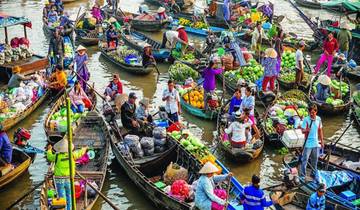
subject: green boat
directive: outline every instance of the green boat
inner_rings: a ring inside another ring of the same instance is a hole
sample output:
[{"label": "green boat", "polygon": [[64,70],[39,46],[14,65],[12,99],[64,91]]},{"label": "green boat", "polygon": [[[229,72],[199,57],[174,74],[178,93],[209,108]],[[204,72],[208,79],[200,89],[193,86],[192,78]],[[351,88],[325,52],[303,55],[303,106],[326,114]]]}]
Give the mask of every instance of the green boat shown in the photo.
[{"label": "green boat", "polygon": [[210,120],[214,119],[216,118],[218,114],[218,110],[210,111],[205,111],[204,109],[200,109],[193,106],[189,104],[181,97],[180,98],[180,102],[182,109],[194,116],[205,119]]}]

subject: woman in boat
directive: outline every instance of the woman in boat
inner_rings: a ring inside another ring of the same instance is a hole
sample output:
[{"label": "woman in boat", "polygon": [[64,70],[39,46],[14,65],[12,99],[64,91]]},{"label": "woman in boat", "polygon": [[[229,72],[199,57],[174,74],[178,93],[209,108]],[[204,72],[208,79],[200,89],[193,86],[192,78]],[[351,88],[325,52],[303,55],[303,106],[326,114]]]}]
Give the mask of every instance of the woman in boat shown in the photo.
[{"label": "woman in boat", "polygon": [[163,21],[161,20],[166,20],[167,18],[166,11],[164,7],[159,7],[157,11],[156,18],[158,20]]},{"label": "woman in boat", "polygon": [[187,45],[188,43],[188,36],[185,30],[184,26],[180,25],[179,25],[176,30],[177,30],[178,34],[178,38],[185,44]]},{"label": "woman in boat", "polygon": [[245,92],[245,97],[242,98],[241,108],[241,112],[246,112],[244,111],[249,110],[249,116],[250,120],[254,123],[253,124],[257,123],[255,121],[254,113],[255,105],[255,98],[252,93],[251,87],[247,86]]},{"label": "woman in boat", "polygon": [[120,78],[118,74],[114,74],[113,76],[113,80],[110,83],[106,88],[105,91],[105,95],[108,101],[113,100],[117,97],[116,96],[123,94],[123,86],[120,80]]},{"label": "woman in boat", "polygon": [[334,37],[334,35],[331,31],[331,33],[329,33],[327,38],[324,40],[323,44],[323,48],[324,52],[323,53],[320,57],[318,61],[314,70],[315,72],[313,73],[317,74],[320,68],[325,61],[327,61],[327,75],[330,76],[331,74],[332,64],[334,56],[338,50],[339,48],[338,42],[337,41]]},{"label": "woman in boat", "polygon": [[234,116],[236,112],[240,110],[242,101],[241,92],[242,91],[238,88],[236,88],[233,97],[231,99],[229,107],[229,114],[232,116]]},{"label": "woman in boat", "polygon": [[272,206],[272,205],[277,203],[277,200],[267,201],[264,193],[259,184],[260,183],[260,179],[258,176],[254,175],[252,177],[252,185],[245,187],[243,192],[241,195],[241,200],[243,204],[244,210],[255,210],[253,209],[260,210],[264,210],[264,208]]},{"label": "woman in boat", "polygon": [[325,184],[321,183],[320,183],[316,192],[315,192],[309,197],[308,202],[306,208],[306,210],[325,210],[325,204],[326,198],[325,196],[326,188]]},{"label": "woman in boat", "polygon": [[277,63],[276,68],[277,76],[279,75],[281,67],[281,59],[283,52],[283,45],[284,33],[282,29],[280,27],[279,30],[276,37],[275,36],[275,41],[274,48],[277,53]]},{"label": "woman in boat", "polygon": [[[110,25],[108,30],[106,32],[106,37],[108,49],[116,49],[118,46],[118,41],[119,37],[118,33],[115,29],[114,25]],[[115,46],[113,46],[112,42],[113,44],[115,41]]]},{"label": "woman in boat", "polygon": [[87,107],[91,107],[91,102],[83,89],[82,90],[81,83],[78,81],[76,81],[74,87],[70,92],[69,95],[71,102],[71,108],[74,114],[75,113],[83,113]]},{"label": "woman in boat", "polygon": [[55,68],[55,72],[50,76],[48,84],[48,87],[52,90],[53,94],[63,90],[66,87],[67,83],[67,75],[65,71],[63,71],[63,67],[61,65],[57,65]]},{"label": "woman in boat", "polygon": [[12,154],[13,148],[12,150],[12,145],[9,138],[7,134],[3,129],[3,127],[0,123],[0,165],[4,165],[6,168],[10,167],[11,169],[12,165],[11,163],[12,161]]},{"label": "woman in boat", "polygon": [[204,90],[204,109],[207,110],[208,106],[207,102],[208,98],[208,95],[213,95],[214,91],[216,87],[216,81],[215,76],[222,73],[224,69],[224,65],[220,68],[216,68],[217,62],[218,64],[218,60],[217,58],[213,58],[209,63],[208,67],[204,69],[204,70],[202,73],[202,77],[204,78],[204,82],[203,86]]},{"label": "woman in boat", "polygon": [[12,72],[12,75],[9,80],[8,85],[7,83],[8,88],[13,88],[20,87],[20,85],[21,81],[25,81],[33,79],[35,77],[29,76],[25,76],[20,73],[21,72],[21,68],[19,66],[15,66]]},{"label": "woman in boat", "polygon": [[76,50],[76,52],[77,52],[75,56],[74,61],[76,64],[77,79],[80,83],[83,90],[86,90],[87,86],[87,81],[89,81],[90,77],[90,73],[87,67],[89,60],[88,56],[86,52],[87,49],[81,45],[80,44]]},{"label": "woman in boat", "polygon": [[319,82],[316,86],[316,92],[315,97],[316,101],[323,102],[327,101],[326,100],[330,95],[331,91],[330,87],[331,79],[326,75],[320,75],[318,79],[318,83]]},{"label": "woman in boat", "polygon": [[[56,143],[54,146],[55,154],[52,150],[52,146],[49,144],[46,154],[47,156],[47,160],[55,163],[54,172],[54,177],[57,194],[59,198],[66,198],[66,209],[71,210],[71,202],[70,169],[69,163],[68,144],[69,144],[67,139],[63,138],[63,139]],[[72,167],[73,177],[75,174],[75,168],[76,164],[75,161],[83,156],[87,151],[88,147],[87,146],[72,152],[73,158],[71,158],[73,169]],[[74,146],[73,143],[71,149],[74,150]]]},{"label": "woman in boat", "polygon": [[151,45],[146,43],[143,49],[142,60],[142,64],[144,68],[145,68],[150,65],[154,65],[156,62],[152,52],[152,47]]},{"label": "woman in boat", "polygon": [[275,81],[278,74],[277,73],[277,52],[272,48],[268,48],[265,52],[265,57],[263,61],[262,60],[262,65],[264,68],[264,78],[262,82],[262,91],[265,92],[267,91],[268,83],[270,83],[270,85],[269,89],[273,92],[275,89]]},{"label": "woman in boat", "polygon": [[195,193],[195,205],[198,209],[203,210],[208,210],[212,209],[212,204],[215,203],[225,206],[226,201],[214,194],[215,184],[227,180],[225,179],[229,179],[234,175],[230,172],[229,174],[221,175],[215,175],[214,177],[214,173],[218,172],[219,170],[215,165],[210,162],[208,162],[200,169],[199,174],[201,174],[200,178],[198,179],[196,188]]},{"label": "woman in boat", "polygon": [[235,121],[230,124],[228,128],[224,129],[226,134],[231,134],[231,138],[230,142],[232,147],[235,148],[241,148],[245,147],[246,143],[251,141],[252,137],[250,131],[250,127],[251,127],[253,123],[249,120],[248,119],[246,123],[244,120],[245,118],[245,114],[242,115],[240,111],[235,112]]},{"label": "woman in boat", "polygon": [[91,11],[92,16],[96,19],[97,24],[100,24],[103,20],[103,18],[101,12],[100,6],[98,2],[96,2],[92,8]]},{"label": "woman in boat", "polygon": [[139,107],[137,107],[135,115],[136,115],[137,122],[138,120],[142,125],[146,123],[151,123],[153,121],[152,117],[149,113],[148,107],[149,105],[149,99],[147,98],[143,98],[143,99],[139,101]]},{"label": "woman in boat", "polygon": [[57,10],[56,5],[53,5],[52,4],[51,9],[48,13],[47,17],[47,21],[49,26],[52,26],[53,23],[57,22],[58,18],[58,14],[56,10],[56,8]]}]

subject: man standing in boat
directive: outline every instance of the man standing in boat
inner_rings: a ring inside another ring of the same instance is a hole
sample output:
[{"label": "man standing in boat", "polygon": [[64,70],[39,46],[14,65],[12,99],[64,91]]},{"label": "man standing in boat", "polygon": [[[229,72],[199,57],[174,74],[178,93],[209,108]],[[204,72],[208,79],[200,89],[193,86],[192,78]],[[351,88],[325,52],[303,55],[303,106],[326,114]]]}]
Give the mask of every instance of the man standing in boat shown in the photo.
[{"label": "man standing in boat", "polygon": [[60,34],[60,30],[58,29],[56,29],[53,36],[50,41],[49,49],[48,53],[52,59],[52,63],[56,65],[57,64],[63,66],[63,60],[65,52],[65,49],[63,37]]},{"label": "man standing in boat", "polygon": [[168,83],[168,88],[163,91],[163,94],[162,101],[166,101],[166,105],[165,108],[168,115],[168,117],[170,120],[169,124],[175,123],[179,121],[179,116],[181,113],[180,101],[180,97],[178,91],[174,88],[175,86],[174,82],[171,80],[169,80]]},{"label": "man standing in boat", "polygon": [[138,134],[140,125],[136,119],[136,114],[135,116],[136,110],[136,106],[135,102],[137,98],[136,94],[133,92],[132,91],[129,95],[129,99],[121,106],[121,121],[123,125],[123,127],[129,130],[133,134]]},{"label": "man standing in boat", "polygon": [[295,83],[298,88],[300,86],[302,81],[304,78],[304,60],[303,51],[305,48],[305,43],[304,41],[300,41],[298,45],[298,48],[295,54],[296,66],[296,72]]},{"label": "man standing in boat", "polygon": [[317,165],[320,151],[320,147],[324,148],[324,139],[322,127],[322,123],[321,118],[317,115],[317,111],[318,111],[317,107],[314,103],[313,105],[309,107],[309,113],[310,115],[304,118],[302,126],[302,130],[305,135],[305,146],[304,146],[301,160],[300,177],[301,178],[305,179],[306,175],[306,170],[309,158],[311,156],[311,166],[312,171],[311,176],[316,179],[317,177]]}]

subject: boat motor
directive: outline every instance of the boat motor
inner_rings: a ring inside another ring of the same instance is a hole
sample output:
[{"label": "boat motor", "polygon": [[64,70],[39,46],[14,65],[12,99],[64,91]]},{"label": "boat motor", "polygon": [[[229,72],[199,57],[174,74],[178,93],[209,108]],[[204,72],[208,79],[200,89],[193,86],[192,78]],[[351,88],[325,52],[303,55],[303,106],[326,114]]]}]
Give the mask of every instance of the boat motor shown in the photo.
[{"label": "boat motor", "polygon": [[14,133],[14,142],[17,146],[22,147],[26,147],[24,146],[28,145],[28,141],[31,137],[31,135],[30,131],[24,128],[18,128]]}]

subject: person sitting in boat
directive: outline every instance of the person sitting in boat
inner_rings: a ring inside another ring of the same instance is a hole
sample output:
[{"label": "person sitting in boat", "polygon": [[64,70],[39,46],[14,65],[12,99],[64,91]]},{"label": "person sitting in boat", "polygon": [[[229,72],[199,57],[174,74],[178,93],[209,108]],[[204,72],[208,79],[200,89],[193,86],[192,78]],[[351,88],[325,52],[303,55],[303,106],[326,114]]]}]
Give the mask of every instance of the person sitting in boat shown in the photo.
[{"label": "person sitting in boat", "polygon": [[123,127],[131,131],[129,132],[133,134],[138,134],[140,126],[138,121],[136,119],[136,114],[135,116],[136,108],[136,104],[135,104],[137,97],[135,93],[133,92],[132,91],[129,95],[129,99],[121,106],[121,120]]},{"label": "person sitting in boat", "polygon": [[153,121],[152,117],[149,113],[148,107],[149,105],[149,99],[147,98],[143,98],[143,99],[139,101],[139,107],[137,107],[135,115],[138,122],[142,125],[146,123],[151,123]]},{"label": "person sitting in boat", "polygon": [[265,52],[265,57],[263,61],[262,60],[262,65],[264,68],[264,77],[262,83],[262,90],[263,92],[267,92],[267,88],[269,83],[270,83],[269,88],[269,90],[273,92],[275,89],[275,81],[277,77],[278,73],[277,72],[277,52],[272,48],[268,48]]},{"label": "person sitting in boat", "polygon": [[155,65],[156,63],[155,59],[152,52],[152,47],[151,45],[146,43],[143,49],[142,60],[142,64],[144,68],[145,66],[145,68],[150,65]]},{"label": "person sitting in boat", "polygon": [[224,206],[226,202],[226,200],[222,199],[219,197],[214,193],[215,185],[216,183],[220,183],[226,180],[226,179],[230,179],[233,175],[231,172],[227,174],[221,175],[213,175],[219,171],[219,170],[215,165],[210,162],[206,162],[202,168],[200,169],[199,174],[201,175],[197,182],[195,193],[195,206],[200,210],[208,210],[212,209],[212,205],[215,203]]},{"label": "person sitting in boat", "polygon": [[[115,29],[114,25],[110,25],[108,30],[106,32],[106,37],[108,49],[116,49],[118,47],[118,43],[119,35],[117,31]],[[114,44],[115,42],[115,46]]]},{"label": "person sitting in boat", "polygon": [[5,167],[7,168],[11,168],[13,167],[11,163],[12,161],[12,151],[13,153],[12,145],[9,138],[7,134],[3,128],[3,125],[0,124],[0,164]]},{"label": "person sitting in boat", "polygon": [[246,123],[244,120],[245,118],[245,114],[241,114],[240,110],[238,110],[235,114],[235,121],[230,124],[228,128],[224,129],[226,134],[231,134],[231,138],[230,142],[232,147],[235,148],[241,148],[245,147],[246,143],[251,141],[251,136],[250,129],[253,123],[249,120],[248,119]]},{"label": "person sitting in boat", "polygon": [[277,203],[277,200],[267,201],[264,193],[259,184],[260,183],[260,179],[258,176],[254,175],[252,177],[252,185],[248,186],[245,187],[243,193],[239,196],[241,196],[241,200],[243,204],[244,210],[255,210],[253,209],[260,210],[264,210],[264,208],[272,206],[272,205]]},{"label": "person sitting in boat", "polygon": [[77,80],[79,81],[83,90],[86,90],[87,88],[87,84],[85,84],[89,81],[90,77],[90,73],[87,67],[89,60],[87,53],[86,54],[87,49],[81,45],[79,45],[76,50],[75,59],[74,57],[74,62],[76,65]]},{"label": "person sitting in boat", "polygon": [[64,65],[63,64],[63,60],[65,52],[64,40],[62,36],[61,35],[61,31],[58,29],[56,29],[53,36],[50,41],[48,53],[50,56],[52,60],[52,64]]},{"label": "person sitting in boat", "polygon": [[57,92],[62,90],[66,87],[67,83],[67,75],[65,71],[64,71],[62,66],[61,65],[57,65],[55,68],[55,72],[50,76],[48,86],[52,91]]},{"label": "person sitting in boat", "polygon": [[330,96],[331,90],[330,88],[331,80],[327,75],[320,75],[318,79],[318,83],[319,82],[316,86],[316,90],[315,97],[316,101],[323,102],[325,102],[328,97]]},{"label": "person sitting in boat", "polygon": [[120,80],[120,78],[118,74],[114,74],[113,76],[113,80],[110,83],[106,88],[105,91],[105,95],[108,101],[113,100],[115,99],[117,95],[123,94],[123,86]]},{"label": "person sitting in boat", "polygon": [[91,10],[92,18],[93,16],[96,20],[96,22],[97,24],[102,23],[103,19],[103,17],[101,13],[102,13],[100,6],[100,5],[97,1],[92,8]]},{"label": "person sitting in boat", "polygon": [[12,75],[9,80],[8,85],[7,83],[8,88],[15,88],[20,87],[20,85],[21,81],[25,81],[30,80],[35,78],[31,76],[25,76],[21,74],[21,68],[19,66],[15,66],[12,72]]},{"label": "person sitting in boat", "polygon": [[255,122],[256,124],[254,115],[255,103],[255,96],[254,98],[253,93],[251,87],[247,86],[245,91],[245,95],[242,99],[241,108],[241,112],[243,112],[247,110],[249,110],[249,117],[251,121],[255,124]]},{"label": "person sitting in boat", "polygon": [[157,11],[156,18],[158,20],[165,20],[167,19],[166,10],[164,7],[159,7]]},{"label": "person sitting in boat", "polygon": [[306,208],[306,210],[325,210],[325,204],[326,198],[325,196],[326,188],[325,184],[321,183],[320,183],[318,187],[316,192],[315,192],[309,197],[308,202]]},{"label": "person sitting in boat", "polygon": [[71,108],[74,114],[75,113],[82,113],[86,110],[84,109],[87,108],[91,107],[91,102],[85,92],[81,86],[81,83],[78,81],[76,81],[74,87],[70,92],[69,95],[71,102]]},{"label": "person sitting in boat", "polygon": [[49,26],[52,26],[52,24],[58,21],[58,14],[56,10],[56,8],[57,10],[56,5],[52,5],[51,8],[52,9],[48,12],[47,21]]},{"label": "person sitting in boat", "polygon": [[234,116],[236,112],[240,110],[242,101],[241,92],[242,91],[238,88],[236,88],[233,97],[231,99],[229,107],[229,114],[232,116]]},{"label": "person sitting in boat", "polygon": [[215,76],[222,73],[223,72],[225,67],[223,66],[220,68],[216,68],[217,64],[218,64],[219,60],[218,58],[213,58],[209,63],[207,69],[206,67],[202,73],[202,77],[204,78],[203,89],[204,87],[204,110],[206,111],[208,108],[208,96],[214,94],[214,91],[216,87],[216,81]]},{"label": "person sitting in boat", "polygon": [[176,2],[175,0],[171,0],[170,5],[170,12],[174,14],[180,13],[181,12],[181,8],[180,7]]},{"label": "person sitting in boat", "polygon": [[[69,161],[68,146],[68,139],[64,138],[56,143],[53,148],[50,143],[46,152],[47,160],[55,164],[54,171],[54,178],[57,194],[59,198],[64,198],[66,201],[66,209],[71,210],[71,203],[70,169]],[[71,159],[73,168],[72,169],[72,176],[75,176],[75,169],[76,163],[74,162],[80,158],[87,152],[88,148],[87,146],[72,152],[73,157]],[[74,150],[74,145],[72,144],[70,149]],[[55,154],[53,151],[54,148]]]}]

